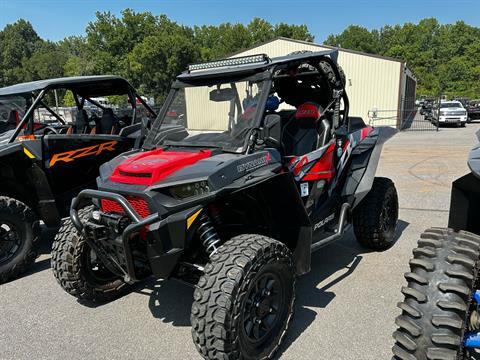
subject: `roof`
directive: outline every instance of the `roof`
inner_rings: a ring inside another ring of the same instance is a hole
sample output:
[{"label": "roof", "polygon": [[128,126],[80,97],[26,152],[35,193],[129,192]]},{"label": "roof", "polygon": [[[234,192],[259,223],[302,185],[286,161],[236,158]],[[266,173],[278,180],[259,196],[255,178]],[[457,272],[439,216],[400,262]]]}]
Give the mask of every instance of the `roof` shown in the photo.
[{"label": "roof", "polygon": [[101,75],[99,76],[85,76],[69,77],[41,80],[30,82],[22,83],[6,87],[0,88],[0,96],[25,95],[29,95],[33,92],[52,89],[69,89],[84,97],[94,97],[108,95],[117,95],[126,94],[131,86],[126,79],[119,76],[109,75]]},{"label": "roof", "polygon": [[[200,79],[212,78],[216,76],[245,76],[252,75],[259,72],[264,71],[272,67],[296,61],[305,61],[311,59],[329,56],[336,64],[338,56],[338,49],[332,49],[330,50],[326,50],[315,52],[308,52],[296,53],[284,56],[273,58],[266,62],[258,62],[247,64],[236,65],[217,67],[208,70],[194,71],[193,72],[185,71],[176,78],[181,81]],[[233,60],[236,58],[231,58],[229,59]]]},{"label": "roof", "polygon": [[267,41],[255,44],[250,47],[234,53],[229,55],[229,57],[236,56],[242,54],[242,53],[270,43],[276,41],[281,40],[303,44],[311,46],[314,46],[325,49],[325,48],[333,50],[337,50],[341,52],[345,52],[355,54],[381,59],[397,62],[405,64],[405,61],[396,58],[385,56],[369,53],[338,47],[334,47],[329,45],[321,44],[300,40],[279,36]]}]

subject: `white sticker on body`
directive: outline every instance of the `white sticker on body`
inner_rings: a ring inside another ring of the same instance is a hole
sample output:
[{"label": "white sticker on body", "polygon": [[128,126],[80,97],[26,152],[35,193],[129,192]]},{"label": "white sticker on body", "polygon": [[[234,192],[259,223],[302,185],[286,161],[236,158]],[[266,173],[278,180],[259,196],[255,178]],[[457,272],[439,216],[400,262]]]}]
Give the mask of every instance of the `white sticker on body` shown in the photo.
[{"label": "white sticker on body", "polygon": [[304,197],[309,195],[309,187],[308,183],[301,183],[300,185],[301,193],[301,197]]}]

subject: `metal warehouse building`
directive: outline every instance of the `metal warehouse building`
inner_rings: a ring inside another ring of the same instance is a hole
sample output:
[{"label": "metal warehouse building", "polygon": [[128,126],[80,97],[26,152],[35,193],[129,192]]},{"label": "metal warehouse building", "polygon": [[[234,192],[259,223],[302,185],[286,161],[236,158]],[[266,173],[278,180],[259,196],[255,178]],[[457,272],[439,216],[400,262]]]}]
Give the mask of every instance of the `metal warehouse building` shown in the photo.
[{"label": "metal warehouse building", "polygon": [[[339,62],[346,74],[346,88],[350,101],[350,115],[363,117],[367,123],[369,115],[374,117],[374,123],[399,127],[411,116],[414,108],[416,85],[416,80],[412,73],[407,67],[405,62],[396,59],[345,49],[339,49]],[[307,50],[316,51],[331,49],[333,47],[281,37],[232,55],[232,57],[264,53],[271,57],[283,56],[295,51]]]}]

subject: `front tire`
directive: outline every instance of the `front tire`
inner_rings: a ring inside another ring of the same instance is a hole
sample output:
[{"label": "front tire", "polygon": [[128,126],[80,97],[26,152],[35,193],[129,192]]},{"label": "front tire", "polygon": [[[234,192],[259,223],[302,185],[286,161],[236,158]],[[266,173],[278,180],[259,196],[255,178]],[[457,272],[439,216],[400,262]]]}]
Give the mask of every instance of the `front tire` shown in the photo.
[{"label": "front tire", "polygon": [[[394,359],[410,360],[439,359],[471,359],[468,349],[463,349],[463,342],[464,334],[470,325],[471,316],[476,307],[472,302],[472,293],[477,286],[478,264],[480,253],[480,236],[461,231],[455,234],[451,229],[431,228],[422,234],[417,247],[413,251],[414,257],[410,261],[411,272],[404,274],[409,284],[401,289],[405,300],[397,305],[402,310],[402,314],[396,318],[397,329],[393,334],[395,342],[393,349]],[[473,314],[478,319],[478,314]]]},{"label": "front tire", "polygon": [[394,184],[390,179],[381,177],[376,177],[370,191],[357,207],[353,210],[353,220],[354,232],[359,243],[368,248],[376,250],[384,250],[393,245],[396,225],[398,221],[398,196]]},{"label": "front tire", "polygon": [[0,284],[15,278],[35,262],[37,255],[40,236],[40,227],[38,219],[32,209],[22,202],[11,197],[0,196]]},{"label": "front tire", "polygon": [[[94,252],[87,244],[84,235],[80,234],[73,224],[70,218],[65,220],[55,238],[52,249],[51,264],[54,276],[62,288],[71,295],[79,299],[95,302],[105,302],[110,301],[122,295],[129,289],[129,285],[122,279],[105,268]],[[87,220],[93,208],[92,206],[79,210],[79,215],[83,220]]]},{"label": "front tire", "polygon": [[195,290],[191,314],[192,335],[196,348],[205,359],[270,359],[280,345],[293,313],[293,307],[295,296],[295,284],[294,265],[291,252],[283,243],[264,236],[247,234],[234,237],[219,248],[205,268],[205,273],[200,279]]}]

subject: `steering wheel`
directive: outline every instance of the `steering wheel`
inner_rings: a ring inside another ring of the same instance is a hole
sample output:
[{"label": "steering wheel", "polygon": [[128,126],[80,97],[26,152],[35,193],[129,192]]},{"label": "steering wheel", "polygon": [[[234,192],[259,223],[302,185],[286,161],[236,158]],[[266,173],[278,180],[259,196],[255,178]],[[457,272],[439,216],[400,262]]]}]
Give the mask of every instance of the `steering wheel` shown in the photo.
[{"label": "steering wheel", "polygon": [[43,130],[43,135],[46,135],[50,133],[57,134],[59,134],[58,130],[53,127],[49,126],[46,126]]}]

